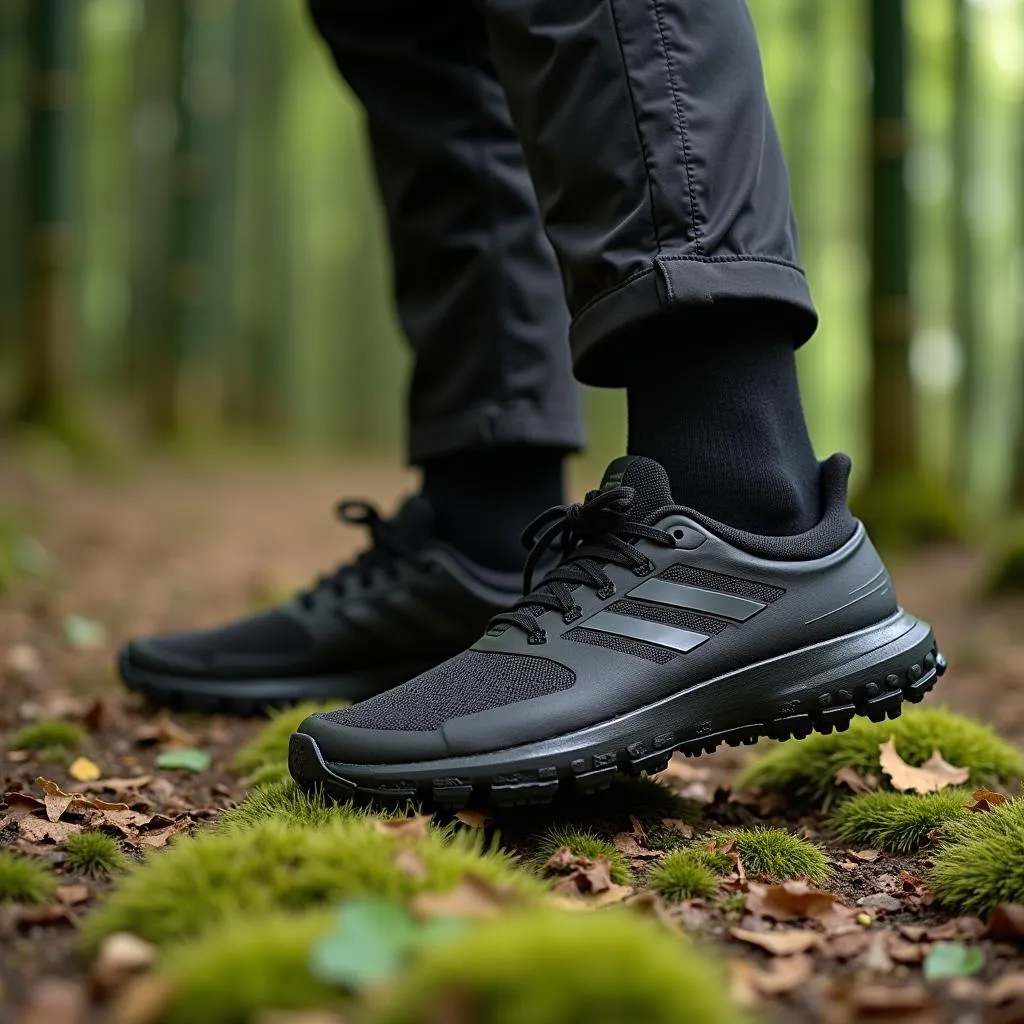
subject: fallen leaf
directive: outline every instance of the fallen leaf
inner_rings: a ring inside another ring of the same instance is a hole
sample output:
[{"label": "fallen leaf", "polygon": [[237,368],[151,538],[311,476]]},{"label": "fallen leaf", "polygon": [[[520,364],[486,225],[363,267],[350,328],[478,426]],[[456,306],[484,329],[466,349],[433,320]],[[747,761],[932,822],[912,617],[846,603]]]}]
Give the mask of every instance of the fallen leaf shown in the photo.
[{"label": "fallen leaf", "polygon": [[694,835],[694,827],[681,819],[673,818],[662,818],[661,825],[665,828],[676,832],[686,839],[692,839]]},{"label": "fallen leaf", "polygon": [[644,826],[636,816],[630,814],[631,833],[641,847],[646,847],[648,843],[648,837]]},{"label": "fallen leaf", "polygon": [[423,839],[427,836],[432,815],[418,815],[403,819],[374,819],[373,823],[377,831],[387,834],[416,839]]},{"label": "fallen leaf", "polygon": [[975,790],[972,794],[974,804],[966,805],[966,809],[971,812],[982,813],[989,811],[993,807],[999,806],[1005,804],[1008,799],[1004,794],[982,787]]},{"label": "fallen leaf", "polygon": [[401,849],[394,852],[393,861],[395,867],[405,875],[415,879],[425,879],[428,873],[420,855],[414,849]]},{"label": "fallen leaf", "polygon": [[729,959],[727,966],[729,993],[730,1001],[741,1010],[757,1010],[761,1001],[761,994],[756,985],[757,968],[749,961],[738,959]]},{"label": "fallen leaf", "polygon": [[63,844],[69,837],[82,831],[83,825],[60,821],[51,821],[33,816],[28,816],[21,819],[18,824],[20,836],[29,841],[37,843],[48,842]]},{"label": "fallen leaf", "polygon": [[76,809],[80,809],[82,805],[87,805],[86,798],[80,794],[63,792],[57,783],[39,776],[36,781],[44,793],[44,805],[47,818],[52,822],[58,821],[71,805],[77,803]]},{"label": "fallen leaf", "polygon": [[734,927],[729,929],[729,934],[740,941],[760,947],[775,956],[788,956],[800,953],[805,953],[820,946],[822,937],[817,933],[805,930],[791,930],[756,932]]},{"label": "fallen leaf", "polygon": [[917,964],[923,961],[928,952],[929,946],[907,940],[894,933],[887,933],[887,952],[894,961],[905,964]]},{"label": "fallen leaf", "polygon": [[962,785],[969,777],[969,769],[954,766],[945,761],[937,749],[920,768],[909,765],[901,758],[896,749],[894,738],[891,737],[879,747],[879,761],[882,772],[888,776],[894,788],[900,791],[915,791],[919,793],[936,792],[949,786]]},{"label": "fallen leaf", "polygon": [[128,778],[101,778],[94,781],[85,781],[81,787],[82,791],[86,793],[108,791],[116,793],[134,793],[150,784],[153,779],[152,775],[146,774]]},{"label": "fallen leaf", "polygon": [[885,932],[874,932],[871,936],[871,940],[867,948],[857,961],[857,966],[864,970],[880,974],[889,974],[894,968],[894,964],[887,950],[887,937]]},{"label": "fallen leaf", "polygon": [[74,760],[68,768],[68,774],[78,782],[92,781],[99,779],[102,773],[98,765],[94,762],[84,756],[80,756]]},{"label": "fallen leaf", "polygon": [[140,831],[134,839],[131,845],[149,848],[160,848],[166,845],[172,838],[188,830],[193,823],[189,817],[185,817],[164,828],[152,831]]},{"label": "fallen leaf", "polygon": [[854,793],[863,793],[878,790],[878,780],[876,776],[870,774],[866,776],[862,775],[850,766],[842,766],[834,775],[834,782],[838,785],[844,785]]},{"label": "fallen leaf", "polygon": [[62,626],[65,638],[69,646],[76,650],[94,649],[102,645],[106,634],[104,626],[99,622],[74,614],[65,616],[62,622]]},{"label": "fallen leaf", "polygon": [[813,963],[810,957],[803,954],[796,954],[791,956],[782,957],[769,961],[765,969],[755,967],[753,982],[755,987],[760,994],[769,997],[788,994],[805,985],[813,975]]},{"label": "fallen leaf", "polygon": [[103,940],[91,970],[90,979],[93,989],[97,995],[104,996],[121,987],[131,978],[152,966],[156,958],[156,949],[152,944],[130,933],[118,932],[108,936]]},{"label": "fallen leaf", "polygon": [[4,798],[8,805],[8,810],[5,815],[6,820],[15,822],[28,815],[32,814],[38,810],[45,810],[45,802],[31,795],[15,791],[6,793]]},{"label": "fallen leaf", "polygon": [[409,902],[409,910],[414,917],[421,920],[436,918],[457,918],[475,920],[491,918],[519,900],[517,894],[510,890],[486,881],[473,875],[466,875],[454,889],[439,893],[425,892],[414,895]]},{"label": "fallen leaf", "polygon": [[29,994],[25,1005],[19,1018],[20,1024],[80,1024],[86,1020],[87,1014],[86,996],[80,985],[67,979],[48,977],[42,979],[35,984]]},{"label": "fallen leaf", "polygon": [[195,747],[196,739],[192,734],[168,718],[161,718],[156,722],[142,724],[136,727],[134,735],[136,742],[142,745],[158,744],[185,747]]},{"label": "fallen leaf", "polygon": [[928,980],[971,976],[977,973],[983,968],[985,961],[984,951],[976,947],[969,947],[959,942],[940,942],[933,947],[924,960],[923,967],[924,977]]},{"label": "fallen leaf", "polygon": [[37,674],[42,666],[42,660],[37,649],[29,644],[20,643],[13,645],[8,649],[5,660],[5,667],[12,676],[16,678],[26,679]]},{"label": "fallen leaf", "polygon": [[1024,971],[1014,971],[1002,976],[989,986],[988,993],[988,998],[990,1002],[997,1005],[1008,1002],[1019,1000],[1024,1000]]},{"label": "fallen leaf", "polygon": [[926,926],[916,925],[902,925],[898,927],[900,935],[912,942],[920,942],[927,936],[928,930]]},{"label": "fallen leaf", "polygon": [[88,886],[81,884],[70,884],[68,885],[58,885],[55,891],[57,901],[67,906],[74,906],[86,902],[91,899],[92,894]]},{"label": "fallen leaf", "polygon": [[156,1024],[163,1018],[175,995],[178,984],[167,976],[156,974],[145,974],[130,982],[120,994],[113,1007],[110,1017],[110,1024]]},{"label": "fallen leaf", "polygon": [[662,855],[658,852],[642,847],[632,833],[621,832],[615,835],[613,839],[613,844],[618,852],[629,858],[642,859],[655,859]]},{"label": "fallen leaf", "polygon": [[833,958],[841,960],[851,960],[863,954],[871,943],[871,933],[858,925],[854,930],[840,934],[828,936],[824,949],[827,955]]},{"label": "fallen leaf", "polygon": [[983,937],[999,941],[1010,941],[1021,942],[1024,938],[1024,904],[1001,904],[994,908],[989,917],[983,933]]},{"label": "fallen leaf", "polygon": [[847,851],[849,857],[855,861],[866,863],[873,863],[880,857],[880,851],[871,849],[857,851],[851,850]]},{"label": "fallen leaf", "polygon": [[481,829],[485,828],[492,823],[494,819],[481,810],[467,809],[458,810],[453,817],[468,827]]},{"label": "fallen leaf", "polygon": [[934,941],[947,941],[962,938],[973,939],[978,938],[984,933],[984,925],[976,918],[963,917],[951,919],[940,925],[928,928],[927,937]]},{"label": "fallen leaf", "polygon": [[156,756],[154,763],[157,768],[171,770],[185,770],[193,772],[202,772],[208,769],[212,761],[211,755],[206,751],[194,747],[190,748],[174,748],[163,751]]},{"label": "fallen leaf", "polygon": [[0,936],[41,926],[61,925],[72,926],[76,925],[76,920],[66,906],[55,903],[41,906],[24,904],[13,904],[0,908]]},{"label": "fallen leaf", "polygon": [[750,913],[780,921],[807,919],[815,920],[827,926],[833,926],[851,921],[856,915],[855,911],[839,902],[833,894],[812,889],[803,882],[790,881],[776,885],[768,886],[754,882],[750,882],[747,898],[747,908]]}]

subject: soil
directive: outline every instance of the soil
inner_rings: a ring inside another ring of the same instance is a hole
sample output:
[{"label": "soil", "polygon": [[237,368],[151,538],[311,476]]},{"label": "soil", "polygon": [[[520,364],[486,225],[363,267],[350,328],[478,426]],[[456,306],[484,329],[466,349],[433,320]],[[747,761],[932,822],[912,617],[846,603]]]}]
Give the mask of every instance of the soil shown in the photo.
[{"label": "soil", "polygon": [[[232,755],[260,726],[260,721],[161,713],[121,689],[112,667],[117,645],[130,634],[213,623],[272,602],[362,547],[363,534],[336,524],[330,508],[339,497],[373,497],[385,510],[412,485],[412,477],[371,462],[245,460],[200,465],[153,461],[120,479],[99,478],[58,463],[0,453],[0,503],[41,546],[30,551],[30,569],[0,599],[0,791],[40,795],[35,779],[45,776],[70,793],[84,788],[69,775],[69,758],[4,753],[10,734],[27,722],[60,717],[85,723],[88,743],[79,753],[94,761],[105,780],[150,776],[150,783],[91,794],[109,801],[123,800],[164,827],[193,828],[243,797],[244,784],[229,768]],[[931,699],[997,724],[1003,736],[1024,744],[1024,598],[979,599],[985,555],[971,550],[938,547],[892,563],[901,602],[932,623],[951,668]],[[780,1020],[1024,1021],[1021,1003],[993,1006],[987,996],[990,981],[1024,967],[1016,947],[982,940],[987,966],[975,979],[925,985],[919,963],[869,960],[863,950],[844,958],[827,949],[812,952],[812,977],[757,1007]],[[928,868],[924,856],[857,862],[834,844],[819,818],[774,816],[728,799],[728,782],[750,752],[728,750],[701,760],[697,779],[684,768],[672,784],[700,797],[707,819],[727,824],[782,821],[823,843],[840,867],[831,890],[850,907],[863,897],[898,892],[900,909],[869,911],[888,929],[947,926],[950,937],[972,938],[978,923],[949,924],[949,917],[926,896],[908,898],[904,875],[920,878]],[[69,891],[67,904],[37,920],[8,908],[0,912],[0,1021],[37,1021],[25,1005],[58,998],[55,978],[77,991],[87,987],[88,967],[74,952],[74,923],[104,894],[105,881],[71,872],[57,847],[43,842],[25,850],[56,865],[64,884],[87,887]],[[721,946],[725,958],[763,970],[772,966],[769,954],[729,936],[730,927],[761,931],[765,922],[738,911],[696,901],[669,913]],[[209,769],[197,772],[156,768],[154,758],[166,747],[167,732],[212,755]],[[103,634],[76,648],[66,617],[79,616],[101,625]],[[523,850],[529,830],[512,818],[500,824],[506,842]],[[85,1018],[48,1012],[48,1024],[104,1019],[94,1004]],[[141,857],[146,829],[125,836],[126,853]],[[15,827],[0,828],[0,845],[27,846]],[[637,861],[637,878],[644,879],[649,862]],[[901,957],[912,962],[915,954],[900,946]]]}]

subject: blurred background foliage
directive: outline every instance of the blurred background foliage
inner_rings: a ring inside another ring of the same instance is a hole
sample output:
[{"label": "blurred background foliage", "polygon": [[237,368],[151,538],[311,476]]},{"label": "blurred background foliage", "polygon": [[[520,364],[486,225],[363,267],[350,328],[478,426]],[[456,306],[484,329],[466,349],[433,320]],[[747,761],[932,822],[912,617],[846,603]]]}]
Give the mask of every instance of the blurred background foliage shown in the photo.
[{"label": "blurred background foliage", "polygon": [[[404,390],[409,368],[389,291],[389,260],[358,105],[334,72],[299,3],[291,0],[1,0],[0,19],[0,432],[13,436],[27,425],[88,448],[85,439],[127,437],[133,445],[251,443],[401,455]],[[817,337],[800,355],[807,410],[820,454],[843,448],[854,455],[865,508],[907,503],[954,530],[957,506],[993,516],[1024,502],[1024,0],[750,0],[763,48],[767,81],[791,169],[806,266],[823,319]],[[622,395],[595,391],[587,396],[592,452],[600,462],[624,447]]]}]

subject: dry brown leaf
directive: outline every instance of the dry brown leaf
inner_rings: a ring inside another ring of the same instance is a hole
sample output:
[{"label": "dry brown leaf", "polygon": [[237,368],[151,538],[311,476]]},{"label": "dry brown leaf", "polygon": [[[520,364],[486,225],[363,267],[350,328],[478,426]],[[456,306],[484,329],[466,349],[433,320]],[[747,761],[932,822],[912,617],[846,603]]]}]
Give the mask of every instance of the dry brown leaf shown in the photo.
[{"label": "dry brown leaf", "polygon": [[562,846],[555,851],[544,864],[543,869],[546,872],[561,872],[573,869],[580,862],[584,860],[573,853],[571,849],[566,846]]},{"label": "dry brown leaf", "polygon": [[482,811],[466,808],[456,812],[454,817],[463,824],[471,828],[485,828],[492,823],[493,818]]},{"label": "dry brown leaf", "polygon": [[153,775],[142,775],[128,778],[101,778],[97,780],[84,782],[81,787],[82,791],[87,793],[109,791],[116,793],[132,793],[141,789],[148,785],[153,779]]},{"label": "dry brown leaf", "polygon": [[50,842],[60,844],[64,843],[69,837],[82,831],[83,825],[60,821],[51,821],[35,816],[25,816],[18,824],[20,836],[29,841],[37,843]]},{"label": "dry brown leaf", "polygon": [[676,832],[686,839],[692,839],[694,835],[694,827],[681,819],[673,818],[662,818],[661,825],[666,828]]},{"label": "dry brown leaf", "polygon": [[458,886],[447,892],[436,893],[426,892],[415,894],[409,902],[409,909],[413,916],[422,919],[445,917],[467,918],[476,920],[494,917],[518,898],[514,892],[468,874],[460,882]]},{"label": "dry brown leaf", "polygon": [[55,893],[57,901],[67,906],[74,906],[86,902],[91,899],[92,894],[90,889],[85,884],[70,884],[57,886]]},{"label": "dry brown leaf", "polygon": [[848,855],[852,860],[864,863],[873,863],[880,857],[880,851],[872,849],[858,851],[850,850],[847,851]]},{"label": "dry brown leaf", "polygon": [[791,881],[771,886],[750,882],[747,896],[747,910],[754,915],[767,917],[777,921],[791,921],[803,919],[815,920],[830,928],[847,923],[855,916],[855,911],[839,902],[833,894],[812,889],[805,882]]},{"label": "dry brown leaf", "polygon": [[156,1024],[164,1015],[171,1003],[177,988],[176,983],[166,976],[157,974],[152,974],[139,977],[126,986],[114,1006],[110,1015],[110,1024]]},{"label": "dry brown leaf", "polygon": [[870,942],[867,949],[857,960],[857,966],[865,970],[876,973],[885,974],[891,973],[895,966],[888,952],[888,942],[886,932],[878,931],[872,933]]},{"label": "dry brown leaf", "polygon": [[[768,962],[764,969],[745,961],[730,961],[730,982],[732,982],[733,964],[743,964],[745,969],[740,972],[746,975],[745,981],[758,996],[770,998],[791,993],[806,984],[813,975],[813,962],[809,956],[800,953],[790,956],[780,957]],[[756,1004],[756,999],[754,1004],[747,1004],[750,1009]]]},{"label": "dry brown leaf", "polygon": [[921,942],[926,938],[928,931],[927,926],[917,925],[903,925],[899,926],[899,934],[911,942]]},{"label": "dry brown leaf", "polygon": [[81,986],[71,980],[52,977],[46,977],[37,982],[31,991],[19,1019],[22,1024],[82,1024],[87,1018],[86,996]]},{"label": "dry brown leaf", "polygon": [[967,811],[982,813],[989,811],[993,807],[1000,806],[1006,803],[1008,799],[1004,794],[981,787],[972,792],[972,797],[975,803],[966,806]]},{"label": "dry brown leaf", "polygon": [[1008,941],[1019,942],[1024,941],[1024,905],[1018,904],[1001,904],[992,911],[987,922],[983,933],[984,937],[998,941]]},{"label": "dry brown leaf", "polygon": [[43,801],[31,795],[19,792],[10,792],[4,795],[9,808],[4,816],[7,821],[17,821],[26,816],[33,814],[38,810],[45,810],[45,805]]},{"label": "dry brown leaf", "polygon": [[866,776],[862,775],[850,766],[843,766],[834,774],[834,782],[838,785],[845,785],[854,793],[863,793],[878,790],[878,778],[872,774]]},{"label": "dry brown leaf", "polygon": [[990,1002],[997,1005],[1011,1001],[1024,1000],[1024,971],[1014,971],[1000,977],[989,986],[987,995]]},{"label": "dry brown leaf", "polygon": [[100,778],[102,773],[98,765],[87,757],[81,756],[73,761],[68,769],[68,774],[74,779],[79,782],[93,781]]},{"label": "dry brown leaf", "polygon": [[195,736],[169,719],[165,718],[153,723],[145,723],[138,726],[134,734],[136,742],[141,745],[149,745],[158,744],[168,746],[193,747],[197,746],[197,741]]},{"label": "dry brown leaf", "polygon": [[406,876],[416,879],[422,879],[427,877],[428,872],[421,858],[415,849],[403,849],[395,852],[393,858],[393,862],[396,868]]},{"label": "dry brown leaf", "polygon": [[12,904],[0,908],[0,937],[40,926],[61,925],[74,926],[76,922],[74,917],[66,906],[55,903],[47,905]]},{"label": "dry brown leaf", "polygon": [[175,821],[170,825],[161,829],[150,831],[140,831],[134,839],[128,839],[132,846],[150,848],[162,848],[173,838],[183,832],[187,832],[193,823],[187,816]]},{"label": "dry brown leaf", "polygon": [[820,946],[822,936],[812,931],[793,929],[789,930],[757,932],[734,927],[729,929],[729,935],[739,940],[760,947],[774,956],[789,956],[800,953],[805,953]]},{"label": "dry brown leaf", "polygon": [[914,791],[920,793],[936,792],[950,786],[961,785],[966,782],[970,774],[969,769],[954,766],[945,761],[937,749],[920,768],[909,765],[901,758],[896,749],[894,739],[891,735],[888,740],[879,746],[879,761],[881,769],[889,778],[894,788],[900,791]]},{"label": "dry brown leaf", "polygon": [[633,834],[624,832],[614,835],[613,844],[618,852],[629,858],[642,859],[654,859],[660,857],[660,853],[640,846]]},{"label": "dry brown leaf", "polygon": [[117,932],[104,939],[92,967],[90,979],[94,991],[98,995],[104,996],[116,989],[120,988],[131,978],[152,966],[156,958],[156,948],[148,942],[130,933]]},{"label": "dry brown leaf", "polygon": [[36,782],[44,793],[44,805],[47,818],[52,822],[58,821],[65,812],[75,804],[74,810],[83,809],[88,803],[87,798],[78,793],[65,793],[56,782],[38,776]]},{"label": "dry brown leaf", "polygon": [[922,963],[930,949],[930,945],[909,941],[895,933],[887,933],[886,948],[889,956],[896,962],[906,964]]},{"label": "dry brown leaf", "polygon": [[405,819],[374,819],[373,824],[377,831],[399,837],[417,839],[425,839],[428,833],[430,823],[433,815],[416,815]]},{"label": "dry brown leaf", "polygon": [[644,826],[640,820],[634,815],[630,815],[631,833],[641,847],[646,847],[648,842],[648,837]]},{"label": "dry brown leaf", "polygon": [[857,925],[851,930],[828,936],[824,949],[826,955],[839,960],[851,960],[863,954],[871,943],[871,933],[861,926]]},{"label": "dry brown leaf", "polygon": [[748,961],[739,959],[729,959],[727,967],[729,994],[732,1003],[743,1010],[756,1010],[761,1005],[761,995],[757,987],[756,980],[758,971],[756,967]]}]

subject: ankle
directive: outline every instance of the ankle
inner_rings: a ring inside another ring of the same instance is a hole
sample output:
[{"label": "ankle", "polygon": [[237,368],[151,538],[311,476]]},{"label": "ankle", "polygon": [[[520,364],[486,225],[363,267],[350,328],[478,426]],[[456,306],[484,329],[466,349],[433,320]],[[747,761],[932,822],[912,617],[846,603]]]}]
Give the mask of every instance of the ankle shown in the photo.
[{"label": "ankle", "polygon": [[520,539],[524,527],[540,512],[563,501],[563,450],[555,448],[518,445],[473,449],[430,460],[423,464],[422,493],[434,510],[434,535],[480,565],[502,571],[518,571],[526,558]]}]

